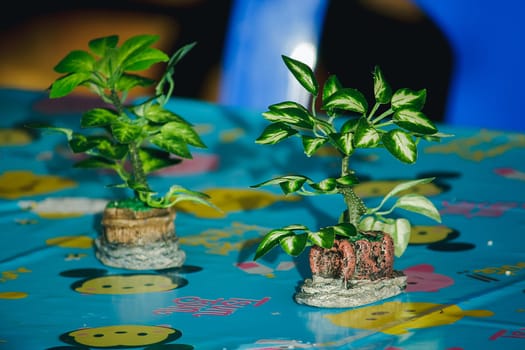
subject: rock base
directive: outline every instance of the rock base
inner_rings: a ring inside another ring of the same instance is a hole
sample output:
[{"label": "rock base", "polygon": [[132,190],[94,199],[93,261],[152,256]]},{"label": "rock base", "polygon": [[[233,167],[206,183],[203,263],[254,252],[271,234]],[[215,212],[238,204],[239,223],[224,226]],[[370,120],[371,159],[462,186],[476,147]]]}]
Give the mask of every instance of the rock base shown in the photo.
[{"label": "rock base", "polygon": [[153,270],[179,267],[183,265],[187,256],[184,251],[180,250],[175,236],[170,239],[166,239],[154,242],[150,242],[142,244],[132,244],[110,243],[102,236],[95,239],[96,256],[103,264],[114,267],[135,270]]},{"label": "rock base", "polygon": [[326,278],[318,276],[313,276],[313,279],[306,279],[300,287],[300,291],[294,297],[295,301],[299,303],[317,307],[330,308],[342,308],[355,307],[365,305],[397,295],[403,292],[406,287],[406,277],[402,272],[394,271],[393,277],[375,280],[350,280],[345,287],[343,279],[337,278]]}]

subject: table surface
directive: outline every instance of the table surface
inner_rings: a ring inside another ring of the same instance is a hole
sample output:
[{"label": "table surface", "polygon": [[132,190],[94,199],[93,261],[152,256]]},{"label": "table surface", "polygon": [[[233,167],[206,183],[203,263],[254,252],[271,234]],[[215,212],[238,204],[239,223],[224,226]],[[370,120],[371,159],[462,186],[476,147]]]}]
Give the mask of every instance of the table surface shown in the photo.
[{"label": "table surface", "polygon": [[418,189],[432,200],[443,216],[441,225],[420,216],[408,217],[415,224],[406,254],[395,260],[395,268],[407,274],[407,291],[389,299],[356,308],[319,308],[297,304],[292,297],[309,272],[306,253],[294,259],[277,249],[258,261],[253,261],[256,244],[267,230],[298,222],[315,229],[332,223],[342,209],[339,197],[284,197],[278,188],[253,189],[249,186],[285,173],[300,173],[319,180],[338,171],[336,160],[330,152],[311,158],[302,157],[301,149],[286,142],[271,147],[253,142],[267,123],[258,112],[233,109],[192,100],[173,99],[169,107],[195,124],[208,148],[193,150],[194,159],[152,175],[153,188],[161,189],[175,183],[210,194],[223,213],[192,206],[180,206],[175,223],[181,246],[188,258],[181,268],[153,271],[132,271],[105,266],[96,259],[92,243],[99,233],[98,221],[106,201],[122,193],[104,186],[115,182],[112,174],[101,171],[75,169],[63,135],[31,133],[22,125],[37,120],[78,128],[78,116],[91,102],[81,98],[50,100],[41,92],[0,90],[0,350],[133,348],[137,349],[389,349],[525,349],[525,215],[525,135],[441,126],[442,131],[456,135],[439,143],[421,143],[419,159],[416,165],[405,166],[378,150],[360,155],[353,165],[366,179],[356,189],[371,205],[398,181],[436,175],[435,183]]}]

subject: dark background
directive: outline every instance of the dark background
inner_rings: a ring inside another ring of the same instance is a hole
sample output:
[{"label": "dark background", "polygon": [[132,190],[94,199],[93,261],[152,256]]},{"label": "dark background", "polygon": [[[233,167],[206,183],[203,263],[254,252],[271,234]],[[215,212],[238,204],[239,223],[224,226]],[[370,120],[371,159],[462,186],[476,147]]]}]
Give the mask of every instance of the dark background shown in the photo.
[{"label": "dark background", "polygon": [[[0,85],[44,90],[57,76],[53,71],[54,65],[71,49],[85,49],[89,39],[99,36],[122,33],[122,37],[133,34],[158,33],[164,41],[158,43],[160,48],[170,53],[182,45],[194,41],[199,42],[192,52],[178,65],[176,73],[176,95],[210,101],[217,101],[217,85],[220,78],[220,66],[229,18],[233,2],[229,0],[117,1],[78,0],[68,3],[57,2],[11,3],[9,11],[2,11],[0,19],[1,32],[0,41]],[[438,28],[417,8],[406,1],[364,1],[332,0],[329,6],[319,48],[318,75],[337,74],[343,85],[360,89],[367,95],[372,92],[371,77],[374,65],[380,65],[393,88],[409,87],[414,89],[427,88],[428,96],[425,112],[433,120],[442,121],[453,62],[450,46]],[[406,5],[394,7],[393,3]]]}]

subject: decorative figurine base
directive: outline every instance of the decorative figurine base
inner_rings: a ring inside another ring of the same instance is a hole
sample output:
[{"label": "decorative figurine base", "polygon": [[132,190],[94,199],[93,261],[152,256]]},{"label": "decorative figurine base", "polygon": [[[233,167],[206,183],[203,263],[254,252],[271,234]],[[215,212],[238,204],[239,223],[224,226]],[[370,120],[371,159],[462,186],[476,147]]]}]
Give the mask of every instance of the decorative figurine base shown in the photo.
[{"label": "decorative figurine base", "polygon": [[95,240],[96,256],[101,262],[109,266],[134,270],[164,269],[182,266],[185,261],[186,255],[179,247],[174,225],[175,211],[171,209],[134,210],[127,208],[105,208],[102,221],[103,233]]},{"label": "decorative figurine base", "polygon": [[300,288],[300,291],[293,297],[298,303],[312,306],[328,308],[342,308],[362,306],[371,303],[397,295],[403,292],[406,286],[406,276],[401,272],[394,271],[394,277],[375,280],[352,280],[348,281],[348,289],[344,285],[344,280],[339,278],[326,278],[314,275],[313,279],[306,279]]},{"label": "decorative figurine base", "polygon": [[162,241],[138,245],[114,244],[105,241],[103,237],[100,237],[95,240],[95,245],[97,249],[96,256],[103,264],[113,267],[135,270],[164,269],[182,266],[186,258],[185,252],[179,249],[176,237],[171,240]]}]

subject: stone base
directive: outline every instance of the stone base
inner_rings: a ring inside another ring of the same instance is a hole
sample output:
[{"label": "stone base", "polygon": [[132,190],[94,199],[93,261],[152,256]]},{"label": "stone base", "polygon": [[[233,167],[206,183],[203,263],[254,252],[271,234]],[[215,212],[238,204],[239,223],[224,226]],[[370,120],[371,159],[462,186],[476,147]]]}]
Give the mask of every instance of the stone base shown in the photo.
[{"label": "stone base", "polygon": [[380,279],[372,281],[370,280],[352,280],[348,281],[348,288],[345,288],[344,283],[342,279],[325,278],[318,276],[314,276],[313,279],[306,279],[300,287],[300,291],[293,298],[300,304],[304,304],[312,306],[328,308],[340,308],[355,307],[365,305],[397,295],[403,292],[406,286],[406,277],[402,272],[394,271],[394,276],[391,278]]},{"label": "stone base", "polygon": [[154,242],[150,242],[142,244],[133,244],[111,243],[107,242],[102,235],[95,240],[96,256],[103,264],[113,267],[135,270],[151,270],[164,269],[178,267],[182,266],[185,261],[186,255],[184,251],[180,250],[175,236],[171,239],[167,239]]}]

